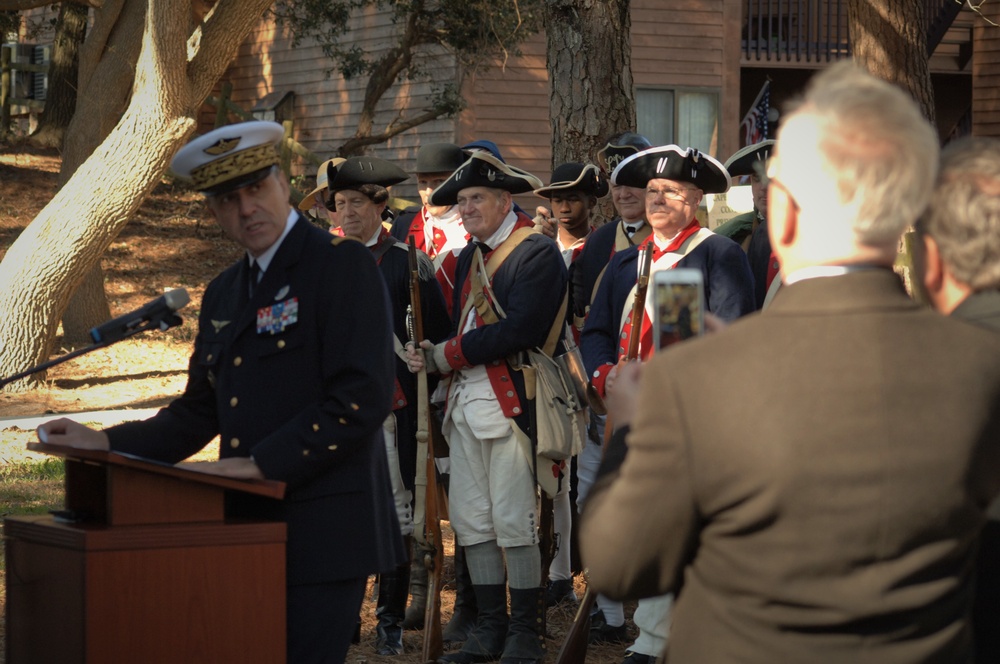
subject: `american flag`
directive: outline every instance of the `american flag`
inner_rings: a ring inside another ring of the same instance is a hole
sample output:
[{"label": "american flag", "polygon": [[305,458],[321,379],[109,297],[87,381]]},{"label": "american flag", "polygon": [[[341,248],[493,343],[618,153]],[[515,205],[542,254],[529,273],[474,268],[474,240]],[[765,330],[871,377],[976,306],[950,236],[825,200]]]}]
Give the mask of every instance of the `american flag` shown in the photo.
[{"label": "american flag", "polygon": [[764,84],[756,99],[740,124],[744,134],[744,146],[756,144],[768,138],[768,121],[770,86],[769,79]]}]

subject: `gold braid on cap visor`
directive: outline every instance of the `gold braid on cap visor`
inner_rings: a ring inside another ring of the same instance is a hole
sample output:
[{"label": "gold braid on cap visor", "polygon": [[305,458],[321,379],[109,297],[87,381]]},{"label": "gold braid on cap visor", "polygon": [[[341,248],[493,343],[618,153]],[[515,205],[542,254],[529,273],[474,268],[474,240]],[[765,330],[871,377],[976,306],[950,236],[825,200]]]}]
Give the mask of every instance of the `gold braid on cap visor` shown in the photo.
[{"label": "gold braid on cap visor", "polygon": [[209,189],[227,181],[279,163],[279,157],[272,144],[265,144],[243,150],[222,158],[210,162],[191,171],[191,177],[197,190]]}]

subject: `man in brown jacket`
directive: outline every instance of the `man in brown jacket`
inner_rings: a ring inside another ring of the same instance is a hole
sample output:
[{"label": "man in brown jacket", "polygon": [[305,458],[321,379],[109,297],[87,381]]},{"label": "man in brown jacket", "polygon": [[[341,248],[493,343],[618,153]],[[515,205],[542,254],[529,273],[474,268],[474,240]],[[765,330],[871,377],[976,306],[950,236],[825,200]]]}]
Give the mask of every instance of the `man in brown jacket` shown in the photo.
[{"label": "man in brown jacket", "polygon": [[[595,590],[620,598],[678,592],[666,655],[668,662],[950,663],[971,661],[970,605],[975,544],[991,501],[1000,491],[1000,340],[993,332],[940,316],[910,301],[891,268],[900,234],[925,208],[938,166],[937,136],[907,94],[844,62],[817,74],[800,106],[783,121],[770,170],[768,227],[785,283],[767,312],[735,322],[728,331],[679,345],[653,358],[640,373],[635,366],[618,377],[640,392],[634,414],[627,398],[612,402],[616,421],[632,421],[629,434],[614,439],[582,517],[581,550]],[[756,386],[720,409],[719,390],[736,383]]]}]

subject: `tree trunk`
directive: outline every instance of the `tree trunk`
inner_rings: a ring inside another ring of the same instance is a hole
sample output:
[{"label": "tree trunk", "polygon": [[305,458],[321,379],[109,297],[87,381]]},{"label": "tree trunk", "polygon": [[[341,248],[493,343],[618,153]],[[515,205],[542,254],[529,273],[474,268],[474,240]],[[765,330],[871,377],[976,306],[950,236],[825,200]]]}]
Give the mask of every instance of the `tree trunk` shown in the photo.
[{"label": "tree trunk", "polygon": [[548,0],[546,4],[545,27],[547,42],[547,63],[550,85],[550,121],[552,129],[552,167],[570,161],[593,162],[597,152],[611,135],[624,131],[634,131],[636,120],[631,69],[630,0]]},{"label": "tree trunk", "polygon": [[[109,134],[121,118],[127,106],[142,42],[147,3],[113,0],[95,12],[94,28],[80,51],[79,91],[76,111],[67,131],[59,181],[64,185],[80,165]],[[110,318],[110,310],[104,290],[104,274],[98,259],[72,295],[62,319],[64,341],[71,346],[90,342],[88,330]],[[110,52],[118,57],[109,57]]]},{"label": "tree trunk", "polygon": [[44,111],[41,115],[39,125],[30,138],[33,143],[48,147],[62,147],[64,133],[73,116],[76,104],[80,46],[85,38],[88,15],[88,8],[80,5],[64,2],[60,8],[48,74],[48,86]]},{"label": "tree trunk", "polygon": [[[142,46],[134,72],[131,103],[110,134],[74,171],[70,179],[11,246],[0,265],[0,329],[0,376],[10,376],[47,360],[58,323],[73,290],[93,267],[168,167],[174,153],[194,129],[196,111],[272,0],[219,0],[200,29],[200,41],[188,61],[188,22],[176,20],[191,14],[190,0],[152,0],[149,13],[137,34]],[[114,87],[116,82],[95,71],[80,99]],[[28,378],[9,385],[8,390],[26,389],[34,384]],[[123,55],[107,49],[104,54],[116,60]],[[93,124],[101,124],[105,118],[92,117]],[[81,80],[86,75],[81,61]],[[131,0],[128,5],[144,4]]]},{"label": "tree trunk", "polygon": [[854,60],[875,76],[899,86],[910,93],[920,106],[929,121],[935,124],[935,112],[933,90],[929,69],[927,51],[927,39],[928,21],[926,11],[926,3],[921,0],[882,0],[876,3],[869,0],[849,0],[848,8],[851,39]]},{"label": "tree trunk", "polygon": [[[547,0],[545,18],[547,45],[547,64],[550,86],[550,121],[552,129],[552,167],[572,161],[594,164],[597,152],[612,135],[625,131],[635,131],[636,119],[631,69],[630,0]],[[602,208],[605,217],[614,216],[610,203]]]}]

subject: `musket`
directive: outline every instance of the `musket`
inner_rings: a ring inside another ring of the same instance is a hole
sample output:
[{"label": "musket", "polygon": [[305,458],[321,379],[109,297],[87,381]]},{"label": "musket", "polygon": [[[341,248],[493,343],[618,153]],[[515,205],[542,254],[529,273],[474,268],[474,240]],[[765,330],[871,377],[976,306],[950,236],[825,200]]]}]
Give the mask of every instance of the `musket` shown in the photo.
[{"label": "musket", "polygon": [[[619,365],[638,359],[639,353],[639,345],[642,334],[642,324],[645,314],[645,306],[650,276],[653,251],[652,240],[639,249],[638,258],[638,272],[636,289],[630,316],[630,323],[629,342],[625,356],[619,359]],[[613,423],[609,414],[606,419],[604,435],[604,446],[607,447],[613,432]]]},{"label": "musket", "polygon": [[596,599],[596,594],[592,591],[588,580],[588,584],[573,621],[555,660],[555,664],[579,664],[585,661],[589,639],[589,635],[591,624],[591,611]]},{"label": "musket", "polygon": [[[653,249],[651,243],[639,248],[637,285],[631,313],[629,342],[626,354],[619,362],[619,366],[628,361],[633,361],[638,358],[643,319],[645,314],[645,305],[650,277]],[[588,585],[575,617],[556,659],[555,664],[576,664],[585,660],[588,644],[591,621],[590,614],[597,595],[592,591],[588,581]],[[605,421],[604,448],[606,449],[613,432],[613,422],[609,412]]]},{"label": "musket", "polygon": [[[424,506],[424,522],[422,528],[416,523],[415,535],[422,544],[426,544],[428,552],[422,561],[428,572],[427,600],[425,609],[422,660],[426,663],[434,663],[443,654],[443,644],[440,605],[441,578],[443,567],[443,545],[441,532],[439,499],[441,495],[437,480],[426,368],[417,372],[417,412],[416,439],[419,451],[424,450],[424,459],[417,458],[418,473],[415,480],[417,511],[422,497]],[[411,340],[418,349],[424,337],[420,293],[420,280],[418,255],[414,235],[409,235],[410,300],[408,322]]]},{"label": "musket", "polygon": [[625,361],[632,361],[638,358],[643,319],[645,314],[645,304],[650,277],[653,249],[651,241],[639,249],[637,286],[632,308],[629,344]]}]

